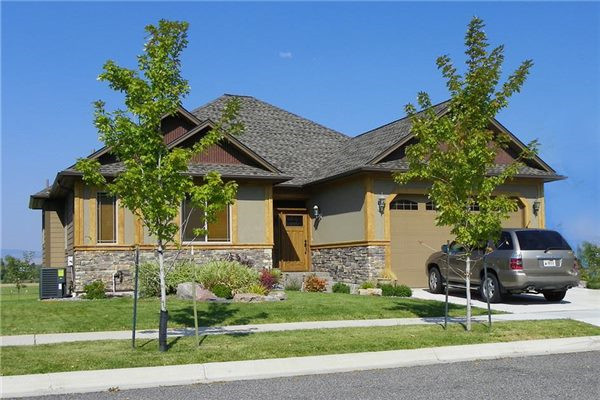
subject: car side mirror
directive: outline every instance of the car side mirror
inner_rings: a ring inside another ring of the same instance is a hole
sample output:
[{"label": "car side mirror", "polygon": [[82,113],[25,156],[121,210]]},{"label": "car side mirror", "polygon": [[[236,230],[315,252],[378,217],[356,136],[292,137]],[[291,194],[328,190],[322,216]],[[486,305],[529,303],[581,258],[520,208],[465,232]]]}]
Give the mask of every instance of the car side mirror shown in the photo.
[{"label": "car side mirror", "polygon": [[448,246],[449,245],[445,244],[441,246],[441,251],[444,253],[448,253]]}]

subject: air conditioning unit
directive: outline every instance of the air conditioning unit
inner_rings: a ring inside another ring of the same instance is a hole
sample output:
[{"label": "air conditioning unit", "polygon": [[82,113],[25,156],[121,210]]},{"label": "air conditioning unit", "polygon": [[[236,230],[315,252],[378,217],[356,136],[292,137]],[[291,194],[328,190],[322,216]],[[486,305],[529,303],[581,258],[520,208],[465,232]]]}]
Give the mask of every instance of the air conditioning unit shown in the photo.
[{"label": "air conditioning unit", "polygon": [[40,299],[61,298],[65,297],[66,291],[66,268],[42,268],[40,271],[40,276],[39,295]]}]

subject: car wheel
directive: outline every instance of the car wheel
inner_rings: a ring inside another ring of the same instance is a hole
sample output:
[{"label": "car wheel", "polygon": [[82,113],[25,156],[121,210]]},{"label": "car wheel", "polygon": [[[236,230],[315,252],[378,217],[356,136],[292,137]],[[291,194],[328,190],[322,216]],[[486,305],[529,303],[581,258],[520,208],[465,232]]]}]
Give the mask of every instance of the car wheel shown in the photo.
[{"label": "car wheel", "polygon": [[557,302],[563,300],[566,294],[566,290],[564,291],[543,291],[542,293],[546,300],[550,302]]},{"label": "car wheel", "polygon": [[439,269],[436,267],[434,267],[429,270],[429,280],[428,278],[430,292],[438,294],[443,292],[443,288],[442,279]]},{"label": "car wheel", "polygon": [[502,296],[500,284],[497,277],[494,273],[488,273],[487,280],[481,280],[483,281],[480,287],[480,295],[486,302],[489,296],[490,303],[496,303],[502,301]]}]

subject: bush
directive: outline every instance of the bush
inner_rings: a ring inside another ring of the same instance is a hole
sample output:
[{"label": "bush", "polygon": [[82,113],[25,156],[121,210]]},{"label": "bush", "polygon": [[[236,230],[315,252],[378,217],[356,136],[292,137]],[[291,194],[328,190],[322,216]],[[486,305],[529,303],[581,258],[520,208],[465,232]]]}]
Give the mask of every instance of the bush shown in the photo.
[{"label": "bush", "polygon": [[412,297],[412,291],[409,287],[405,285],[400,285],[384,284],[379,286],[382,290],[382,296],[408,297]]},{"label": "bush", "polygon": [[586,287],[590,289],[600,289],[600,279],[598,280],[588,280],[586,283]]},{"label": "bush", "polygon": [[260,283],[266,290],[270,290],[277,282],[276,278],[274,276],[271,272],[271,270],[264,268],[261,272],[259,277]]},{"label": "bush", "polygon": [[217,294],[213,289],[217,285],[221,285],[227,287],[233,294],[241,292],[241,289],[246,288],[254,284],[260,283],[257,272],[252,269],[248,268],[236,261],[212,261],[196,269],[196,273],[197,277],[197,281],[207,289]]},{"label": "bush", "polygon": [[[175,293],[178,285],[182,283],[194,281],[194,269],[199,267],[196,264],[190,261],[180,261],[174,265],[172,269],[168,270],[165,277],[165,281],[167,293]],[[164,263],[168,267],[171,263]]]},{"label": "bush", "polygon": [[311,275],[306,278],[304,286],[306,292],[324,292],[326,289],[326,280],[324,279],[319,278],[315,275]]},{"label": "bush", "polygon": [[285,290],[290,291],[300,291],[302,286],[301,282],[299,280],[295,279],[292,279],[288,281],[285,286]]},{"label": "bush", "polygon": [[244,293],[248,293],[260,295],[267,295],[268,291],[262,284],[254,284],[242,290]]},{"label": "bush", "polygon": [[156,297],[160,295],[159,267],[157,263],[149,262],[140,265],[139,270],[139,297]]},{"label": "bush", "polygon": [[370,281],[366,281],[362,283],[360,287],[362,289],[371,289],[376,288],[376,284],[374,282]]},{"label": "bush", "polygon": [[231,289],[223,284],[215,284],[210,290],[218,297],[227,299],[231,299],[233,296]]},{"label": "bush", "polygon": [[333,285],[332,290],[335,293],[344,293],[349,294],[350,292],[350,286],[340,282],[338,282]]},{"label": "bush", "polygon": [[102,299],[106,298],[105,285],[102,281],[98,280],[84,286],[85,298],[90,299]]}]

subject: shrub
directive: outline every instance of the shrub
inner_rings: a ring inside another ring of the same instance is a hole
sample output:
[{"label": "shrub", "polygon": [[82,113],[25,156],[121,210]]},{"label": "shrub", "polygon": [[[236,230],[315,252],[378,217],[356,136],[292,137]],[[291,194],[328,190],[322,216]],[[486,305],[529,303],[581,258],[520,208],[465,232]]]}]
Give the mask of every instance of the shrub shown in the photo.
[{"label": "shrub", "polygon": [[586,283],[586,287],[590,289],[600,289],[600,279],[596,280],[588,280]]},{"label": "shrub", "polygon": [[[165,281],[167,293],[175,293],[178,285],[182,283],[188,282],[192,282],[194,279],[194,269],[199,267],[196,264],[190,261],[180,261],[174,265],[172,269],[168,270],[165,277]],[[166,263],[167,267],[170,265]]]},{"label": "shrub", "polygon": [[211,289],[212,292],[218,297],[229,299],[231,299],[233,296],[231,289],[223,284],[215,284]]},{"label": "shrub", "polygon": [[270,290],[277,283],[276,279],[271,272],[271,270],[264,268],[261,272],[259,277],[260,283],[266,290]]},{"label": "shrub", "polygon": [[90,299],[102,299],[106,298],[105,285],[102,281],[98,280],[84,286],[85,298]]},{"label": "shrub", "polygon": [[382,290],[382,296],[408,297],[412,297],[412,291],[409,287],[405,285],[400,285],[384,284],[379,286]]},{"label": "shrub", "polygon": [[269,270],[272,277],[275,281],[275,284],[277,284],[281,282],[282,274],[281,270],[277,269],[271,269]]},{"label": "shrub", "polygon": [[140,265],[139,270],[139,297],[155,297],[159,296],[160,292],[159,267],[157,263],[152,262],[148,262]]},{"label": "shrub", "polygon": [[213,289],[217,285],[222,285],[228,288],[233,294],[238,293],[244,288],[246,288],[253,284],[259,284],[258,274],[255,270],[248,268],[236,261],[220,261],[212,261],[198,268],[196,272],[197,281],[207,289],[212,291],[217,294]]},{"label": "shrub", "polygon": [[287,283],[286,281],[285,290],[290,291],[300,291],[302,286],[301,282],[299,280],[295,279],[290,279]]},{"label": "shrub", "polygon": [[261,284],[253,284],[243,290],[244,293],[248,293],[261,295],[265,296],[268,292],[268,290]]},{"label": "shrub", "polygon": [[311,275],[306,278],[304,286],[306,292],[324,292],[326,289],[326,280],[324,279],[319,278],[315,275]]},{"label": "shrub", "polygon": [[335,293],[344,293],[349,294],[350,292],[350,286],[347,285],[341,282],[338,282],[333,285],[332,290]]},{"label": "shrub", "polygon": [[362,289],[371,289],[376,288],[376,284],[374,282],[370,281],[366,281],[362,283],[360,287]]}]

